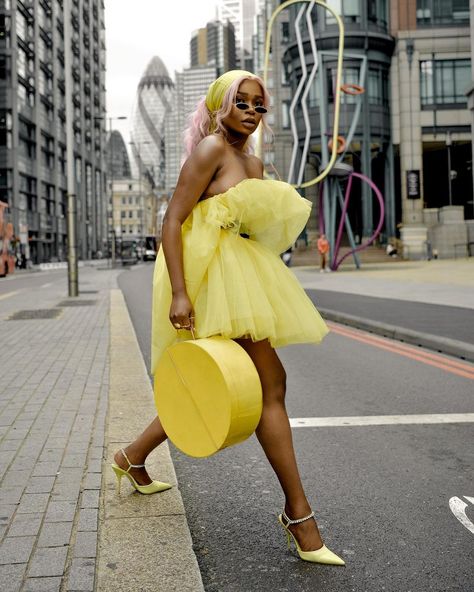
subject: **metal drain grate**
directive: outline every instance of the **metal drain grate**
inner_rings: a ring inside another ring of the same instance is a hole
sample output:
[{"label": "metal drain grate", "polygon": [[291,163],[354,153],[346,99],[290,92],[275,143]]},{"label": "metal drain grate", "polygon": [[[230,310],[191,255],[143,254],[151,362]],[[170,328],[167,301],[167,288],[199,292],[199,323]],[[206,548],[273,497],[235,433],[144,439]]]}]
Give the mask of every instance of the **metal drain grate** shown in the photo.
[{"label": "metal drain grate", "polygon": [[98,290],[84,290],[80,289],[79,292],[81,294],[97,294],[98,292]]},{"label": "metal drain grate", "polygon": [[90,299],[88,300],[66,300],[61,302],[56,305],[58,307],[71,307],[88,306],[95,305],[97,301],[95,300]]},{"label": "metal drain grate", "polygon": [[26,310],[18,311],[12,314],[7,320],[26,320],[49,319],[54,319],[58,317],[62,312],[60,308],[54,308],[50,309],[46,309]]}]

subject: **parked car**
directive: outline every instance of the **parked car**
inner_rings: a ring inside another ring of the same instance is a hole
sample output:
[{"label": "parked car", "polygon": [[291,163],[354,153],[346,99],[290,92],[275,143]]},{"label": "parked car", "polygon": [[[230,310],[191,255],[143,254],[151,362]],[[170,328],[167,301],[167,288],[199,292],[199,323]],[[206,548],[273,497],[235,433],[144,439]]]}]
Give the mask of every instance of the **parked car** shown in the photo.
[{"label": "parked car", "polygon": [[143,255],[143,260],[146,261],[152,261],[156,259],[157,254],[155,250],[150,248],[145,248]]}]

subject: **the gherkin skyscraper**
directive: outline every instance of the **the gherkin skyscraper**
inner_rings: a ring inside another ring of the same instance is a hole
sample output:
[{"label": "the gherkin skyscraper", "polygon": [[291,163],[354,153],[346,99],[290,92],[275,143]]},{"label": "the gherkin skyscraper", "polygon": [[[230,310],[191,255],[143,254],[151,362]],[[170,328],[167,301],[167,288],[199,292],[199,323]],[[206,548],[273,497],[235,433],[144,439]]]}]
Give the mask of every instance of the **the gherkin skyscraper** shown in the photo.
[{"label": "the gherkin skyscraper", "polygon": [[173,93],[173,83],[163,62],[158,56],[154,56],[149,63],[138,85],[136,100],[132,117],[132,151],[135,162],[140,169],[141,174],[146,175],[153,180],[154,185],[159,189],[164,187],[165,166],[164,126],[165,114],[169,108]]}]

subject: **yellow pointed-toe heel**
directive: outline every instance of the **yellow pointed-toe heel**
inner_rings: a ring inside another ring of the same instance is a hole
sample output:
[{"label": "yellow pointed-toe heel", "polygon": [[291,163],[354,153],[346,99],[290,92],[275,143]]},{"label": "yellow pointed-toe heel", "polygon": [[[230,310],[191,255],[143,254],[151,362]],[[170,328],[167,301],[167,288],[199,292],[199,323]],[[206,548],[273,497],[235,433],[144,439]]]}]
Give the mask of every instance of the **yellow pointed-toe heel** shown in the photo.
[{"label": "yellow pointed-toe heel", "polygon": [[113,462],[111,466],[117,478],[117,493],[120,494],[121,486],[121,480],[123,476],[127,477],[134,488],[140,493],[147,495],[164,491],[169,489],[173,486],[167,483],[154,480],[149,484],[140,486],[129,472],[131,468],[141,468],[145,466],[144,464],[138,465],[131,464],[123,449],[120,450],[129,465],[126,471]]},{"label": "yellow pointed-toe heel", "polygon": [[283,513],[278,516],[278,520],[286,532],[287,538],[288,548],[291,549],[291,540],[293,539],[297,551],[300,558],[305,561],[330,565],[345,565],[344,560],[328,549],[325,544],[319,549],[312,551],[302,551],[295,537],[288,528],[292,524],[298,524],[314,517],[314,512],[303,518],[295,520],[291,520],[283,510]]}]

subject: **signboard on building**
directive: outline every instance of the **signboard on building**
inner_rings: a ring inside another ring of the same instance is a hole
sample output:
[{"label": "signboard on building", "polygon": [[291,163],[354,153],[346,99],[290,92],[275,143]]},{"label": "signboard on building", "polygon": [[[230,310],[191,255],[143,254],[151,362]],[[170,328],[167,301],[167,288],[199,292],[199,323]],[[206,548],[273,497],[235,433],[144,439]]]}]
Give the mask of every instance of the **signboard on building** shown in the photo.
[{"label": "signboard on building", "polygon": [[410,170],[406,172],[407,190],[407,199],[421,199],[420,184],[420,170]]}]

